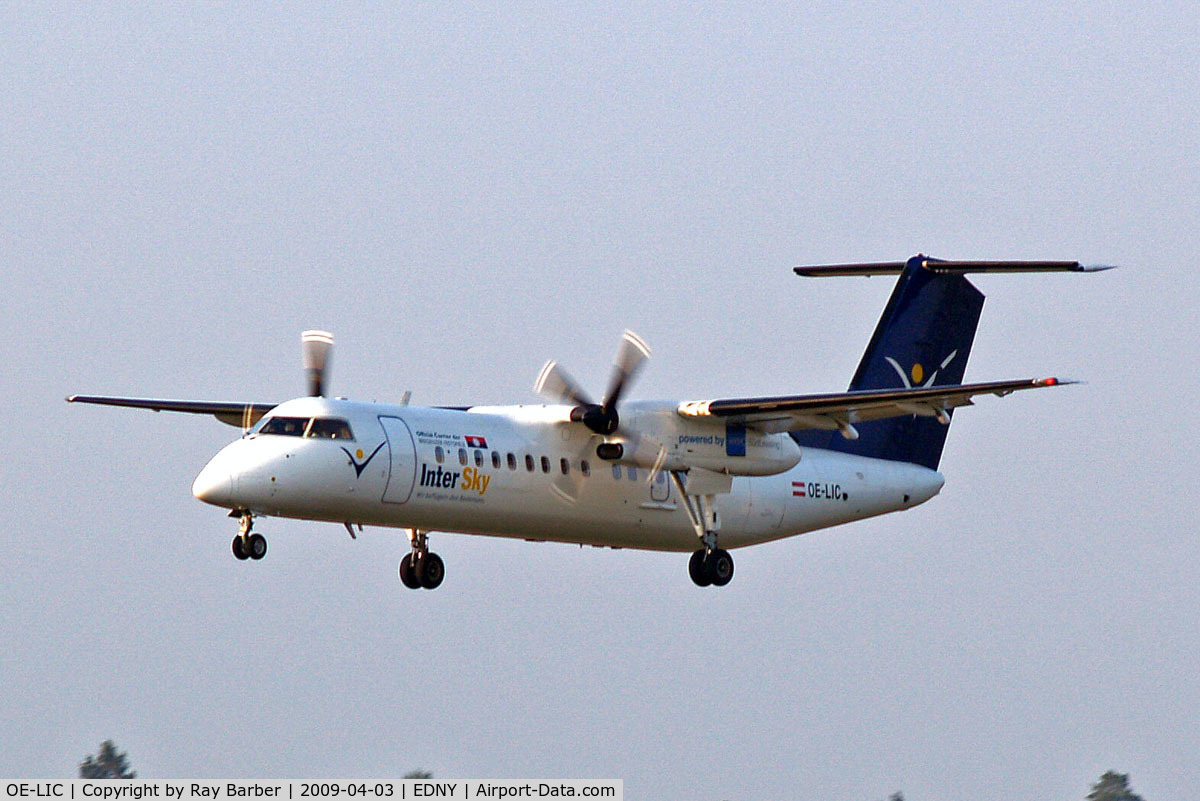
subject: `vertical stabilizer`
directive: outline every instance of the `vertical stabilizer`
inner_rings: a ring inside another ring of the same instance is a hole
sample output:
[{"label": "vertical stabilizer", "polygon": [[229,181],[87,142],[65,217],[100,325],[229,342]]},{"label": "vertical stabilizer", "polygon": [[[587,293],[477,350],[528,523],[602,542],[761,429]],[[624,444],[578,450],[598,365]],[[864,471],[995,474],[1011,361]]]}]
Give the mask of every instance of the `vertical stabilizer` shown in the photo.
[{"label": "vertical stabilizer", "polygon": [[[896,285],[849,387],[850,391],[961,384],[985,297],[959,271],[938,272],[938,261],[917,255],[903,265]],[[798,445],[915,464],[937,470],[949,426],[932,417],[913,415],[854,424],[860,436],[854,440],[845,440],[839,432],[803,431],[792,434]]]}]

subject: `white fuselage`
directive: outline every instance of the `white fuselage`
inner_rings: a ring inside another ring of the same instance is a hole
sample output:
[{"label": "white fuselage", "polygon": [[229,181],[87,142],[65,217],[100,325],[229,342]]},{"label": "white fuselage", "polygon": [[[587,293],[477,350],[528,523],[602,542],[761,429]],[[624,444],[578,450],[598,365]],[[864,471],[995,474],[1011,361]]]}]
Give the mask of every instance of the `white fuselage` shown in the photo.
[{"label": "white fuselage", "polygon": [[[335,434],[332,438],[252,432],[222,449],[198,475],[192,491],[207,503],[262,515],[640,549],[694,552],[698,539],[675,484],[665,470],[654,475],[631,451],[623,462],[601,461],[594,452],[598,438],[580,424],[568,422],[568,407],[542,406],[482,407],[459,410],[378,404],[314,397],[291,400],[273,409],[271,417],[334,418],[348,422],[353,438]],[[738,548],[915,506],[937,494],[944,482],[939,472],[915,465],[797,447],[786,435],[751,435],[744,446],[751,468],[733,477],[730,492],[717,496],[721,547]],[[710,434],[674,427],[674,405],[631,401],[622,415],[669,446],[667,468],[672,464],[719,465],[725,448],[723,427]],[[556,490],[566,482],[574,487],[571,498]]]}]

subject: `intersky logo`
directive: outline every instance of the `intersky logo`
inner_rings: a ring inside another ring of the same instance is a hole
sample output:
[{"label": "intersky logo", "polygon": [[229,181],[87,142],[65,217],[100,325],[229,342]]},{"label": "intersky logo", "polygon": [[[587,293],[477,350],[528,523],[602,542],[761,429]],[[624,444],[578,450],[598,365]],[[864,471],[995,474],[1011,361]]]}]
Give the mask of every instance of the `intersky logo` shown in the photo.
[{"label": "intersky logo", "polygon": [[[356,459],[354,454],[344,447],[341,448],[349,458],[351,464],[354,468],[356,472],[356,477],[360,477],[363,471],[375,456],[382,448],[385,443],[381,442],[371,454],[360,464]],[[360,449],[357,456],[361,457],[362,452]]]},{"label": "intersky logo", "polygon": [[924,367],[919,363],[914,363],[911,373],[912,380],[910,381],[909,375],[893,357],[884,357],[900,377],[906,389],[912,389],[915,385],[919,387],[929,387],[933,385],[937,377],[939,371],[947,367],[957,354],[957,350],[954,350],[942,361],[940,365],[924,383],[920,383],[924,377]]}]

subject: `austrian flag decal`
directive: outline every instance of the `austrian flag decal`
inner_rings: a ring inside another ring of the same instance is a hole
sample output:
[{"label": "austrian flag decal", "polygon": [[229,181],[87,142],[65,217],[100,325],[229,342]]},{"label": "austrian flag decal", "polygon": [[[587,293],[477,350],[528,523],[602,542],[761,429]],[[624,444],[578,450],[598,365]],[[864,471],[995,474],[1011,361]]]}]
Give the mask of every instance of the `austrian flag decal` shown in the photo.
[{"label": "austrian flag decal", "polygon": [[485,438],[477,436],[465,436],[467,446],[471,448],[479,448],[486,449],[488,446]]},{"label": "austrian flag decal", "polygon": [[793,497],[806,497],[805,488],[805,482],[792,482],[793,493]]}]

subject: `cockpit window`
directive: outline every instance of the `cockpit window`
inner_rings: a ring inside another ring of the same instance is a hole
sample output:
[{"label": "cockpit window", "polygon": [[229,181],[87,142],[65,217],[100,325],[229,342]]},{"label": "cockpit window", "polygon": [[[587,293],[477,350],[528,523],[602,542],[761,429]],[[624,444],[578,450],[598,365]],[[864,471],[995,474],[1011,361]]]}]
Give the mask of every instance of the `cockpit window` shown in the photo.
[{"label": "cockpit window", "polygon": [[346,420],[339,418],[317,418],[276,416],[264,418],[254,433],[268,435],[303,436],[315,438],[353,440],[353,436],[351,428]]},{"label": "cockpit window", "polygon": [[346,420],[337,418],[317,418],[313,420],[307,436],[315,438],[340,439],[353,439],[351,428]]},{"label": "cockpit window", "polygon": [[308,418],[284,417],[269,417],[257,433],[291,436],[302,436],[309,421]]}]

